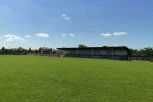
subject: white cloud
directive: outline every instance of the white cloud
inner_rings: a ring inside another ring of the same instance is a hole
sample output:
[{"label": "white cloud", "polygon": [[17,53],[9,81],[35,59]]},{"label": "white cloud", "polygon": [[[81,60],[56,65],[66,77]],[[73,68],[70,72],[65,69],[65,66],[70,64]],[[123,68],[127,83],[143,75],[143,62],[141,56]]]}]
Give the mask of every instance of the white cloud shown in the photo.
[{"label": "white cloud", "polygon": [[114,32],[113,35],[115,36],[119,36],[129,34],[126,32]]},{"label": "white cloud", "polygon": [[104,33],[100,34],[101,36],[106,37],[116,36],[120,36],[128,34],[127,32],[115,32],[113,33]]},{"label": "white cloud", "polygon": [[100,36],[107,37],[111,37],[113,35],[110,33],[103,33],[99,35],[102,35]]},{"label": "white cloud", "polygon": [[71,20],[71,17],[66,15],[67,14],[62,14],[62,18],[63,18],[68,21]]},{"label": "white cloud", "polygon": [[7,42],[17,41],[20,42],[24,42],[26,40],[18,36],[10,34],[8,34],[3,36],[5,37]]},{"label": "white cloud", "polygon": [[74,34],[69,34],[69,36],[73,36],[72,37],[76,35]]},{"label": "white cloud", "polygon": [[26,35],[23,37],[28,38],[32,37],[30,36],[32,35]]},{"label": "white cloud", "polygon": [[73,37],[76,35],[71,33],[69,34],[62,33],[61,36],[64,37],[68,36]]},{"label": "white cloud", "polygon": [[64,37],[68,34],[63,34],[65,33],[62,34],[60,35]]},{"label": "white cloud", "polygon": [[49,34],[45,33],[39,33],[34,35],[37,37],[39,37],[48,38],[49,36]]}]

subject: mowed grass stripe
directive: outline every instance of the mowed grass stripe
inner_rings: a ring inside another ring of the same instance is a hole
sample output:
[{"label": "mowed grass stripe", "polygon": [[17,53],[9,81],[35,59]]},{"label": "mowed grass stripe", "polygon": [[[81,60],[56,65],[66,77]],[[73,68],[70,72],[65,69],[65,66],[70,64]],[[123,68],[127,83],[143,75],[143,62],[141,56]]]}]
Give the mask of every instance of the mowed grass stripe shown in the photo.
[{"label": "mowed grass stripe", "polygon": [[39,56],[0,56],[0,102],[153,102],[153,63],[149,62],[130,61],[116,61],[93,59],[66,58],[41,57]]}]

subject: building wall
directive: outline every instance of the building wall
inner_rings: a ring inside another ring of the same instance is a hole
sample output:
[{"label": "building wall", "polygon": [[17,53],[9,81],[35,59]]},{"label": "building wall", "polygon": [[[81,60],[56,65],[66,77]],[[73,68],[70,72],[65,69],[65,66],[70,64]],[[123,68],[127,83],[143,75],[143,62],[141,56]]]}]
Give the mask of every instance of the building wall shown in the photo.
[{"label": "building wall", "polygon": [[125,50],[115,50],[114,53],[114,55],[127,55],[129,53]]},{"label": "building wall", "polygon": [[76,54],[83,55],[126,55],[129,53],[125,50],[66,50],[64,51],[63,51],[65,55],[71,54],[75,54],[78,55]]}]

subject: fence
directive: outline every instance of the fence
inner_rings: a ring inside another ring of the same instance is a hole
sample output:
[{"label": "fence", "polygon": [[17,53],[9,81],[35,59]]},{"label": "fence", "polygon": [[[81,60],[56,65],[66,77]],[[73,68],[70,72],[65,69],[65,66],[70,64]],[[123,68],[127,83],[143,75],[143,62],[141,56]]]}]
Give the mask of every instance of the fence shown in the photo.
[{"label": "fence", "polygon": [[54,57],[58,57],[58,55],[56,54],[47,54],[35,53],[29,53],[26,55],[37,56],[47,56]]},{"label": "fence", "polygon": [[153,56],[131,56],[127,58],[129,59],[127,60],[136,60],[145,61],[149,61],[153,62]]}]

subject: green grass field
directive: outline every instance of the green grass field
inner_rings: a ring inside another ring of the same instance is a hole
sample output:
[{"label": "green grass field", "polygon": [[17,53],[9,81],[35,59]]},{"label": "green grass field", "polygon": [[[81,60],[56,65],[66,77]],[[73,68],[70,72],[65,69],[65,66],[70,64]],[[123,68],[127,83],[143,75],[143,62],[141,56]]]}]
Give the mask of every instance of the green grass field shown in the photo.
[{"label": "green grass field", "polygon": [[89,59],[67,58],[56,58],[48,57],[26,56],[0,56],[0,102],[153,102],[153,63],[149,62],[129,61],[131,62],[125,61],[115,61],[103,60]]}]

